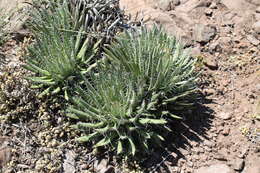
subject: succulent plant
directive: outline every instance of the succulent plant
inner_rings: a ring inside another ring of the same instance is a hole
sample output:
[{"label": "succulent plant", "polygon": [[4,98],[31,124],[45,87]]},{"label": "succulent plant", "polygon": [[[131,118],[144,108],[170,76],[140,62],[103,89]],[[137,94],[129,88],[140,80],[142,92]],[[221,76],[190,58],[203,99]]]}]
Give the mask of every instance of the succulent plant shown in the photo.
[{"label": "succulent plant", "polygon": [[194,100],[196,89],[196,82],[197,76],[194,72],[194,65],[196,60],[191,58],[176,39],[170,37],[159,28],[154,27],[150,32],[144,28],[137,32],[130,31],[123,34],[106,50],[106,54],[110,62],[99,67],[99,72],[91,75],[89,79],[85,79],[85,87],[77,87],[78,96],[73,98],[73,105],[68,110],[68,116],[80,121],[73,127],[80,130],[85,134],[77,140],[84,142],[91,141],[95,143],[94,147],[107,146],[118,154],[135,155],[137,151],[142,154],[145,151],[149,152],[150,147],[154,145],[160,146],[166,134],[172,130],[167,126],[171,119],[181,119],[181,115],[176,115],[177,111],[190,108]]},{"label": "succulent plant", "polygon": [[124,28],[125,17],[118,7],[118,1],[106,0],[71,0],[67,1],[63,0],[55,0],[53,1],[47,0],[33,1],[34,8],[29,26],[33,32],[37,42],[30,48],[30,57],[25,67],[36,74],[36,77],[30,77],[29,79],[36,83],[35,88],[45,88],[45,89],[40,96],[58,93],[64,90],[66,99],[68,99],[68,89],[71,83],[75,83],[75,81],[80,75],[78,74],[88,72],[99,60],[93,57],[102,57],[100,56],[96,56],[102,54],[104,44],[108,43],[115,34]]},{"label": "succulent plant", "polygon": [[37,75],[35,76],[27,78],[35,83],[34,87],[37,88],[46,88],[45,89],[40,96],[48,94],[54,94],[63,91],[65,94],[65,98],[68,99],[67,95],[70,85],[76,81],[80,73],[84,73],[88,71],[92,60],[98,50],[98,46],[99,42],[96,42],[94,46],[89,44],[90,40],[89,38],[83,39],[82,29],[77,32],[74,32],[72,19],[68,8],[68,5],[66,2],[53,5],[48,8],[36,8],[32,15],[33,17],[30,23],[30,27],[34,33],[36,41],[29,49],[29,57],[25,68],[35,73]]},{"label": "succulent plant", "polygon": [[198,75],[196,75],[194,71],[195,67],[196,59],[189,57],[189,51],[184,49],[181,43],[176,38],[168,36],[163,30],[162,28],[154,26],[150,31],[143,27],[138,32],[127,32],[122,35],[124,36],[119,36],[116,42],[106,49],[106,54],[108,58],[112,63],[114,67],[120,68],[132,74],[137,86],[143,86],[143,90],[141,95],[149,96],[152,98],[154,94],[160,100],[161,98],[161,105],[167,105],[170,103],[174,104],[176,109],[179,110],[185,107],[185,105],[190,106],[188,102],[192,101],[189,96],[194,96],[194,92],[197,88],[196,82]]},{"label": "succulent plant", "polygon": [[70,11],[74,22],[74,30],[78,30],[83,27],[83,30],[88,33],[88,37],[90,37],[94,40],[98,40],[102,39],[104,43],[108,43],[118,32],[120,32],[127,27],[127,19],[123,12],[119,7],[119,0],[69,0],[68,2]]}]

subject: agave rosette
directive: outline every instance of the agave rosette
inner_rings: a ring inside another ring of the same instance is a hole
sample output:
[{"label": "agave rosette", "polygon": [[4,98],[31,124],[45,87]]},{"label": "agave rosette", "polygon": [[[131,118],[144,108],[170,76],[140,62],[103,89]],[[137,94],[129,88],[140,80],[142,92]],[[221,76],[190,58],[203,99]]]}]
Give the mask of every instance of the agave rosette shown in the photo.
[{"label": "agave rosette", "polygon": [[74,103],[68,110],[68,117],[80,120],[74,127],[84,132],[84,135],[78,139],[83,142],[92,141],[95,143],[95,147],[108,146],[113,150],[116,150],[118,154],[135,155],[136,151],[149,151],[149,147],[155,144],[160,145],[163,140],[166,133],[172,131],[168,126],[169,121],[173,118],[181,119],[181,116],[174,114],[179,110],[191,108],[195,97],[197,76],[194,72],[195,59],[191,58],[178,41],[174,38],[170,37],[159,28],[155,27],[150,31],[143,28],[138,32],[127,32],[118,37],[117,41],[112,44],[106,51],[106,56],[110,62],[99,68],[99,72],[91,75],[90,79],[85,79],[85,87],[78,87],[78,96],[73,99]]},{"label": "agave rosette", "polygon": [[61,91],[65,92],[66,99],[68,99],[67,92],[72,82],[73,84],[80,75],[78,74],[84,73],[89,70],[90,62],[96,54],[98,50],[99,41],[93,46],[90,42],[90,38],[85,38],[85,35],[82,29],[76,32],[73,29],[73,21],[66,2],[60,3],[62,4],[57,3],[45,9],[35,9],[33,14],[33,20],[29,23],[34,32],[36,40],[34,44],[29,49],[29,57],[27,62],[25,68],[35,73],[37,75],[27,78],[35,83],[34,88],[45,88],[45,89],[40,96],[48,94],[55,94]]}]

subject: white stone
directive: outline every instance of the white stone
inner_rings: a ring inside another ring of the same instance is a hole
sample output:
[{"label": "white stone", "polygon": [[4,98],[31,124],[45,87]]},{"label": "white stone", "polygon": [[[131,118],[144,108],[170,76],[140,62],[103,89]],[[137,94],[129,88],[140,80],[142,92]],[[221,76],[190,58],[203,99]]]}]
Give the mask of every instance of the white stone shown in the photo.
[{"label": "white stone", "polygon": [[227,120],[231,119],[231,113],[225,112],[221,112],[217,114],[216,113],[216,117],[221,118],[219,119]]},{"label": "white stone", "polygon": [[260,33],[260,20],[258,21],[252,25],[252,28],[258,33]]},{"label": "white stone", "polygon": [[247,38],[248,41],[254,45],[256,45],[256,46],[260,44],[260,41],[257,39],[252,35],[248,35]]}]

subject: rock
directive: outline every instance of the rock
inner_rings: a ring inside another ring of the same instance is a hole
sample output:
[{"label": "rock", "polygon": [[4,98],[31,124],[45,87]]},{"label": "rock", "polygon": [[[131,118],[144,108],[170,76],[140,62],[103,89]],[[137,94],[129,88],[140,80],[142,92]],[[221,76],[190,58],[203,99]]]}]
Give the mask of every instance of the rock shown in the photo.
[{"label": "rock", "polygon": [[158,8],[162,10],[170,10],[171,9],[170,2],[171,4],[171,0],[164,0],[166,1],[160,0],[157,1],[153,0],[149,0],[148,3],[149,5],[150,3],[152,7],[156,9]]},{"label": "rock", "polygon": [[239,155],[237,156],[242,159],[243,158],[245,157],[248,152],[248,148],[250,147],[247,146],[243,146],[243,149],[241,150]]},{"label": "rock", "polygon": [[206,95],[208,96],[212,95],[217,91],[215,89],[211,88],[207,89],[204,90]]},{"label": "rock", "polygon": [[259,173],[260,171],[260,165],[253,165],[253,166],[248,168],[245,172],[246,173]]},{"label": "rock", "polygon": [[[222,82],[221,82],[224,87],[227,87],[231,82],[231,80],[229,79],[223,79]],[[227,106],[227,109],[229,109],[229,111],[232,106],[228,105],[230,106]]]},{"label": "rock", "polygon": [[81,170],[87,170],[89,168],[89,164],[83,164],[80,166]]},{"label": "rock", "polygon": [[193,167],[194,165],[194,163],[190,161],[186,162],[186,163],[189,167]]},{"label": "rock", "polygon": [[250,164],[246,166],[245,171],[242,172],[244,173],[259,173],[260,171],[260,163],[259,165],[260,161],[260,158],[253,160]]},{"label": "rock", "polygon": [[223,45],[228,46],[232,43],[232,39],[231,38],[226,36],[227,37],[223,37],[219,38],[218,42],[219,42],[220,45]]},{"label": "rock", "polygon": [[219,119],[227,120],[231,119],[232,115],[231,117],[231,113],[225,112],[221,112],[217,114],[216,113],[216,117],[221,118]]},{"label": "rock", "polygon": [[[147,27],[150,28],[156,23],[162,25],[163,28],[168,34],[173,35],[182,40],[186,46],[191,44],[191,34],[189,30],[188,29],[190,24],[186,22],[188,20],[194,23],[194,20],[189,18],[187,14],[174,11],[166,12],[166,13],[159,9],[154,9],[154,2],[158,2],[155,0],[120,0],[119,3],[120,8],[125,11],[126,14],[129,15],[134,16],[133,21],[138,21],[142,20]],[[187,20],[182,18],[186,16]],[[172,14],[173,12],[177,14],[177,15]],[[179,20],[181,25],[178,24]]]},{"label": "rock", "polygon": [[257,92],[260,92],[260,83],[258,83],[255,87]]},{"label": "rock", "polygon": [[154,8],[158,8],[164,11],[170,11],[170,10],[174,9],[174,7],[180,4],[180,0],[148,0],[145,2],[149,4]]},{"label": "rock", "polygon": [[258,0],[247,0],[249,1],[253,4],[258,5],[260,5],[260,1]]},{"label": "rock", "polygon": [[202,143],[205,143],[203,144],[209,147],[213,147],[215,144],[212,142],[208,140],[206,140]]},{"label": "rock", "polygon": [[0,149],[0,171],[1,169],[2,168],[10,161],[11,157],[11,149],[9,148],[2,148],[4,149]]},{"label": "rock", "polygon": [[5,10],[5,11],[9,13],[14,11],[11,11],[17,8],[20,8],[26,6],[28,6],[23,2],[30,2],[33,0],[1,0],[0,3],[0,8]]},{"label": "rock", "polygon": [[213,57],[209,56],[205,58],[203,63],[205,63],[203,64],[209,68],[209,69],[213,70],[217,70],[218,68],[218,63],[217,62]]},{"label": "rock", "polygon": [[200,47],[195,47],[191,49],[191,54],[193,57],[197,57],[201,55],[201,52]]},{"label": "rock", "polygon": [[210,3],[209,1],[193,0],[181,0],[180,3],[180,4],[182,4],[177,7],[176,8],[177,11],[188,12],[192,11],[193,9],[201,7],[207,7],[211,4]]},{"label": "rock", "polygon": [[4,9],[5,13],[8,14],[13,14],[9,17],[10,19],[6,27],[6,28],[10,33],[14,33],[18,32],[23,29],[24,29],[24,25],[28,18],[29,18],[28,11],[27,12],[23,9],[25,9],[30,5],[26,3],[23,2],[31,2],[31,0],[1,0],[0,3],[0,9]]},{"label": "rock", "polygon": [[30,35],[30,34],[29,30],[25,29],[20,29],[18,30],[17,30],[13,32],[12,32],[11,36],[12,34],[12,39],[16,40],[17,41],[23,41],[25,37]]},{"label": "rock", "polygon": [[114,173],[115,171],[114,167],[113,167],[109,165],[108,166],[108,161],[105,159],[101,159],[103,160],[96,160],[94,163],[94,171],[100,173]]},{"label": "rock", "polygon": [[67,151],[65,155],[65,161],[64,159],[63,167],[64,173],[75,173],[76,169],[75,171],[75,160],[76,154],[72,151]]},{"label": "rock", "polygon": [[[216,154],[217,155],[213,157],[215,158],[222,161],[227,161],[229,158],[229,150],[225,148],[222,148],[218,149],[218,150]],[[223,144],[224,140],[223,137],[222,137],[221,141]]]},{"label": "rock", "polygon": [[208,9],[205,10],[205,14],[208,16],[212,16],[213,12],[213,10],[208,8]]},{"label": "rock", "polygon": [[260,19],[260,13],[255,13],[255,17],[258,22]]},{"label": "rock", "polygon": [[180,3],[180,0],[172,0],[172,4],[176,6],[180,5],[181,1]]},{"label": "rock", "polygon": [[0,136],[0,149],[7,147],[7,145],[9,138],[4,136]]},{"label": "rock", "polygon": [[190,0],[180,0],[180,3],[183,4],[187,2],[188,1]]},{"label": "rock", "polygon": [[222,49],[218,41],[214,42],[213,43],[209,45],[209,49],[210,53],[221,52],[222,50]]},{"label": "rock", "polygon": [[[256,119],[260,120],[260,98],[259,97],[257,101],[256,107],[254,111],[256,116]],[[259,138],[260,138],[258,134],[258,140],[260,140]],[[260,141],[259,141],[260,142]]]},{"label": "rock", "polygon": [[187,150],[183,148],[180,148],[179,151],[182,155],[186,156],[190,154],[191,153]]},{"label": "rock", "polygon": [[260,13],[260,6],[256,9],[256,13]]},{"label": "rock", "polygon": [[223,23],[224,26],[227,25],[231,26],[234,25],[235,21],[234,23],[233,19],[236,15],[236,14],[232,12],[228,12],[230,13],[226,13],[224,16]]},{"label": "rock", "polygon": [[216,154],[215,153],[213,157],[218,160],[222,161],[226,161],[227,159],[226,158],[223,154],[217,153]]},{"label": "rock", "polygon": [[101,171],[100,173],[114,173],[115,171],[114,167],[110,166],[109,165],[106,169]]},{"label": "rock", "polygon": [[233,169],[237,171],[239,171],[243,170],[244,166],[245,163],[243,159],[238,158],[234,160],[232,164]]},{"label": "rock", "polygon": [[260,33],[260,20],[256,22],[252,25],[252,28],[258,33]]},{"label": "rock", "polygon": [[260,44],[260,41],[257,39],[252,35],[247,35],[247,40],[251,43],[256,46]]},{"label": "rock", "polygon": [[211,147],[206,146],[204,147],[207,152],[210,153],[212,151]]},{"label": "rock", "polygon": [[217,9],[217,5],[216,2],[212,2],[209,8],[212,9]]},{"label": "rock", "polygon": [[229,167],[225,164],[214,164],[216,165],[212,165],[208,167],[203,167],[196,170],[195,169],[195,173],[234,173],[234,171]]},{"label": "rock", "polygon": [[240,10],[251,9],[249,8],[253,6],[253,5],[249,3],[245,0],[221,0],[221,3],[225,5],[229,10],[235,10],[235,11],[239,10],[240,12]]},{"label": "rock", "polygon": [[197,24],[194,26],[193,33],[194,40],[200,43],[206,43],[208,42],[215,37],[217,31],[215,27],[213,26],[206,25],[202,24]]},{"label": "rock", "polygon": [[222,134],[226,136],[229,135],[230,131],[230,128],[224,128],[222,132]]},{"label": "rock", "polygon": [[197,154],[204,153],[204,149],[200,147],[196,147],[195,149],[194,147],[194,152]]}]

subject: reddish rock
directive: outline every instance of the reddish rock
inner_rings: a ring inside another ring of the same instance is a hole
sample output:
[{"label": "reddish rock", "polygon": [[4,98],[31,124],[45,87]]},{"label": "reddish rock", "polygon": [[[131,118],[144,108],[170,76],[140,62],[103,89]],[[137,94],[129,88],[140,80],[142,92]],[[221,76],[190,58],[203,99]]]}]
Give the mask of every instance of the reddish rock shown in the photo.
[{"label": "reddish rock", "polygon": [[194,40],[200,43],[203,43],[204,44],[208,42],[214,38],[217,32],[216,27],[202,24],[197,24],[194,26],[193,33]]}]

